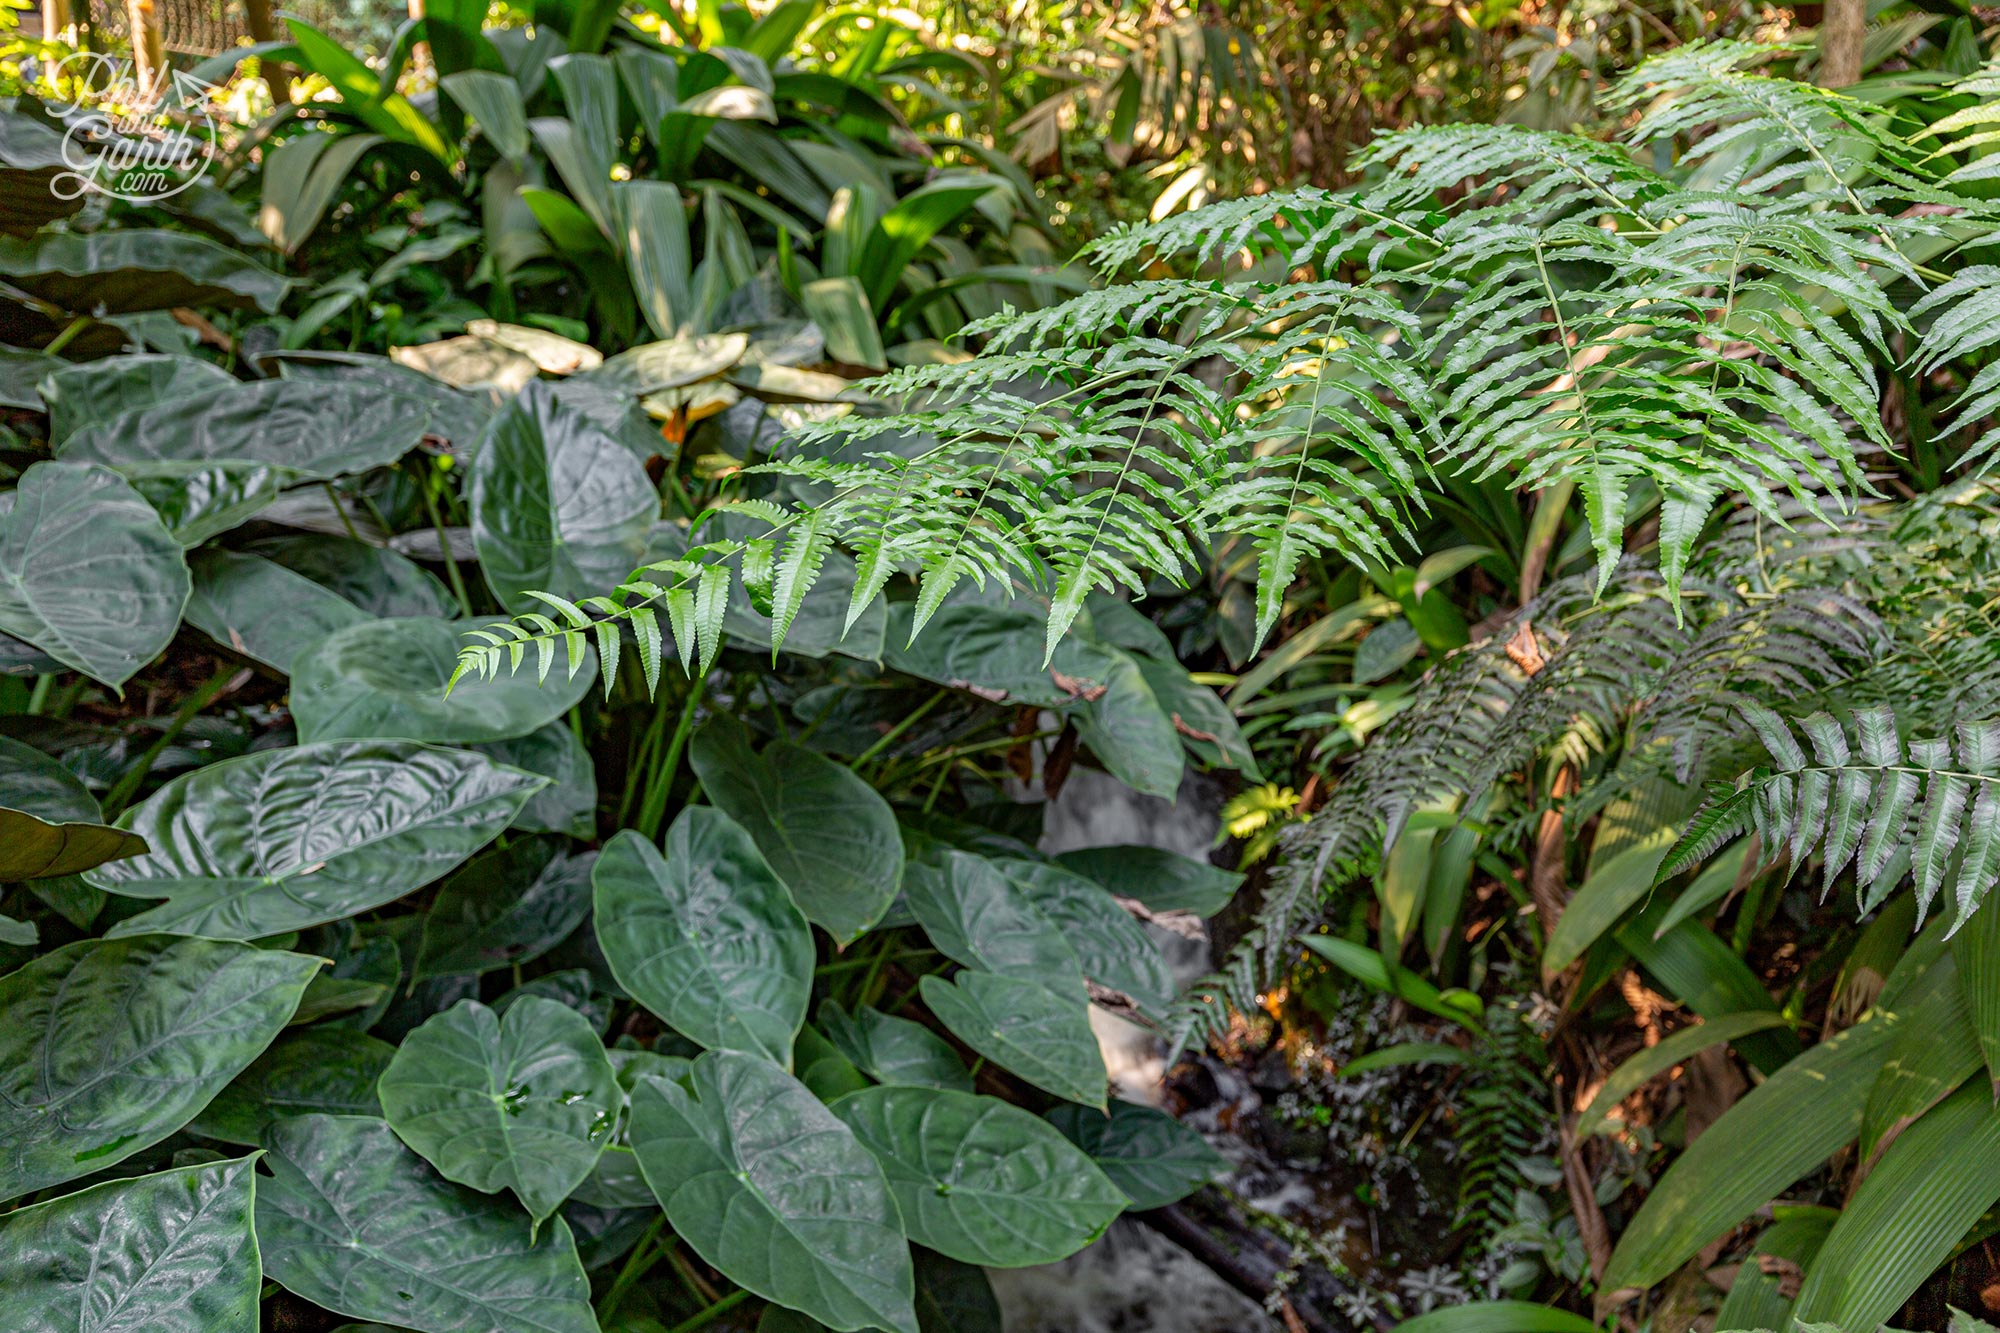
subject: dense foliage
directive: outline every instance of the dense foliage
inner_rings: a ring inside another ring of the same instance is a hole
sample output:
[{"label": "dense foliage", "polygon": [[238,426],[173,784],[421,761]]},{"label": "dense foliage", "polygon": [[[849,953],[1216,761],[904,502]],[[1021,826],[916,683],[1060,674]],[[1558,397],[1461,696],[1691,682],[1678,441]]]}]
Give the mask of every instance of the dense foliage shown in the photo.
[{"label": "dense foliage", "polygon": [[[1486,11],[1393,24],[1365,9],[982,15],[547,0],[530,11],[437,1],[368,51],[298,21],[254,58],[299,73],[298,98],[224,134],[205,178],[150,203],[52,193],[74,92],[31,71],[0,124],[0,1208],[0,1269],[24,1328],[546,1330],[998,1329],[986,1271],[1065,1259],[1126,1213],[1214,1197],[1231,1164],[1174,1116],[1110,1096],[1091,1009],[1124,1015],[1207,1068],[1285,1066],[1279,1113],[1381,1212],[1395,1157],[1439,1148],[1448,1189],[1407,1174],[1429,1249],[1410,1273],[1364,1266],[1308,1222],[1264,1219],[1291,1266],[1257,1286],[1286,1327],[1587,1330],[1931,1327],[1981,1294],[1979,1257],[2000,1221],[2000,646],[1992,620],[2000,496],[1980,475],[2000,439],[1991,152],[2000,106],[1974,14],[1880,13],[1852,94],[1813,87],[1814,49],[1754,43],[1740,14]],[[1044,814],[1080,766],[1148,798],[1221,785],[1232,870],[1148,847],[1041,852]],[[1043,179],[1096,126],[1116,166],[1166,164],[1080,264],[1055,262],[1077,182]],[[1182,992],[1159,943],[1206,920],[1220,970]],[[1338,113],[1333,80],[1382,70]]]}]

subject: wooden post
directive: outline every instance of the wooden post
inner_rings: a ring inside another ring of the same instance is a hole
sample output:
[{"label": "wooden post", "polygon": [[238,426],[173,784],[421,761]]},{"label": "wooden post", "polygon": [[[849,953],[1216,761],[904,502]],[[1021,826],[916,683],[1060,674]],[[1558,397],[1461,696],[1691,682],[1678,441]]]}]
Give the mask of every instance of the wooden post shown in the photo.
[{"label": "wooden post", "polygon": [[43,40],[58,41],[66,31],[71,28],[73,21],[69,0],[42,0]]},{"label": "wooden post", "polygon": [[[247,30],[256,43],[265,43],[280,40],[273,18],[270,0],[244,0]],[[262,74],[274,106],[283,106],[289,101],[291,81],[295,74],[288,65],[264,58],[260,60]]]},{"label": "wooden post", "polygon": [[1851,85],[1860,79],[1866,27],[1866,0],[1825,0],[1819,31],[1819,85],[1829,88],[1843,88]]},{"label": "wooden post", "polygon": [[160,19],[155,7],[155,0],[128,0],[127,7],[135,80],[146,96],[158,96],[161,90],[154,85],[168,77]]}]

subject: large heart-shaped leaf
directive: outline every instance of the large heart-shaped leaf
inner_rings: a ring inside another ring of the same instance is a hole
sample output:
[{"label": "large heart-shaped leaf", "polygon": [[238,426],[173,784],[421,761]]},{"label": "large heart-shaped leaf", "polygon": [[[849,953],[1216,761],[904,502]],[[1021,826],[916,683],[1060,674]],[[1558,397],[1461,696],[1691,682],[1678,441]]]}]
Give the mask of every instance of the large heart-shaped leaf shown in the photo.
[{"label": "large heart-shaped leaf", "polygon": [[1175,1202],[1228,1171],[1230,1164],[1195,1131],[1158,1109],[1113,1099],[1105,1116],[1072,1104],[1051,1109],[1046,1118],[1060,1132],[1091,1156],[1109,1179],[1130,1198],[1133,1209],[1153,1209]]},{"label": "large heart-shaped leaf", "polygon": [[181,306],[275,309],[292,282],[235,250],[185,232],[124,227],[87,233],[43,232],[23,241],[0,235],[0,270],[11,283],[65,309],[116,314]]},{"label": "large heart-shaped leaf", "polygon": [[315,1113],[380,1116],[382,1110],[376,1084],[397,1048],[353,1028],[319,1025],[289,1030],[214,1098],[189,1127],[192,1132],[226,1142],[258,1146],[272,1123],[286,1117]]},{"label": "large heart-shaped leaf", "polygon": [[223,369],[194,357],[160,354],[137,354],[73,364],[62,362],[40,381],[39,392],[50,415],[50,443],[59,446],[84,426],[132,408],[232,390],[238,382]]},{"label": "large heart-shaped leaf", "polygon": [[0,497],[0,631],[26,641],[59,661],[117,688],[167,646],[179,624],[191,581],[179,544],[144,499],[121,477],[104,469],[63,462],[38,462],[22,473],[17,491]]},{"label": "large heart-shaped leaf", "polygon": [[972,968],[1034,980],[1063,993],[1083,994],[1081,969],[1064,933],[985,858],[958,850],[945,850],[910,866],[904,880],[908,904],[934,945],[944,954]]},{"label": "large heart-shaped leaf", "polygon": [[920,979],[921,997],[945,1027],[976,1051],[1029,1082],[1067,1100],[1103,1108],[1106,1100],[1106,1069],[1089,1022],[1087,1001],[1062,995],[1039,982],[1025,978],[964,970],[953,981],[931,974]]},{"label": "large heart-shaped leaf", "polygon": [[73,875],[110,860],[146,852],[145,842],[130,832],[102,824],[99,804],[70,770],[33,748],[0,736],[0,882]]},{"label": "large heart-shaped leaf", "polygon": [[1143,1010],[1158,1014],[1172,1002],[1176,988],[1163,956],[1129,912],[1096,883],[1062,867],[1042,862],[1013,859],[993,863],[1014,889],[1054,926],[1080,962],[1085,977],[1132,998]]},{"label": "large heart-shaped leaf", "polygon": [[587,1282],[567,1226],[559,1219],[533,1236],[515,1205],[449,1183],[399,1141],[385,1121],[364,1117],[310,1115],[278,1122],[270,1131],[272,1178],[259,1186],[255,1223],[266,1275],[306,1300],[344,1315],[432,1333],[597,1333]]},{"label": "large heart-shaped leaf", "polygon": [[623,1093],[595,1030],[580,1014],[555,1000],[530,995],[509,1006],[504,1015],[469,1000],[426,1022],[406,1037],[379,1083],[384,1114],[397,1135],[449,1179],[489,1194],[511,1188],[539,1226],[591,1171],[610,1138]]},{"label": "large heart-shaped leaf", "polygon": [[299,653],[335,632],[369,618],[343,598],[283,566],[256,556],[214,548],[196,552],[189,562],[194,585],[185,610],[186,620],[223,645],[286,674]]},{"label": "large heart-shaped leaf", "polygon": [[124,821],[150,844],[151,852],[89,871],[88,883],[115,893],[169,900],[114,927],[115,935],[157,931],[249,940],[355,915],[394,900],[450,871],[500,832],[545,780],[494,763],[475,753],[390,741],[342,741],[260,752],[196,770],[168,782]]},{"label": "large heart-shaped leaf", "polygon": [[1071,1255],[1095,1239],[1126,1206],[1127,1199],[1075,1144],[1028,1112],[991,1097],[918,1087],[875,1087],[843,1097],[831,1107],[882,1164],[910,1239],[950,1257],[988,1267],[1015,1267],[1053,1262]]},{"label": "large heart-shaped leaf", "polygon": [[640,561],[648,528],[659,511],[659,497],[639,459],[618,439],[587,416],[564,405],[540,383],[530,385],[488,426],[474,467],[471,506],[473,536],[488,585],[511,611],[543,609],[526,591],[540,590],[571,598],[604,593],[623,581]]},{"label": "large heart-shaped leaf", "polygon": [[259,1328],[260,1258],[252,1221],[255,1180],[252,1156],[109,1182],[10,1214],[0,1226],[0,1270],[8,1273],[8,1325],[24,1330],[72,1330],[90,1333],[257,1333]]},{"label": "large heart-shaped leaf", "polygon": [[820,1007],[817,1022],[833,1046],[860,1070],[881,1084],[923,1086],[970,1092],[975,1084],[960,1058],[950,1044],[920,1023],[884,1014],[867,1006],[858,1007],[851,1016],[831,999]]},{"label": "large heart-shaped leaf", "polygon": [[465,631],[491,625],[491,620],[384,619],[359,622],[324,638],[293,662],[292,706],[302,741],[373,737],[474,744],[523,736],[562,716],[582,698],[595,679],[595,650],[587,649],[574,675],[557,670],[542,684],[532,671],[499,672],[491,679],[462,678],[447,697],[446,690]]},{"label": "large heart-shaped leaf", "polygon": [[92,462],[145,475],[173,464],[254,463],[283,467],[307,479],[328,479],[392,464],[430,435],[441,434],[452,414],[433,397],[387,383],[366,379],[281,379],[239,385],[223,393],[203,395],[201,412],[189,412],[184,401],[174,399],[131,408],[79,430],[59,446],[65,461]]},{"label": "large heart-shaped leaf", "polygon": [[844,946],[879,921],[896,894],[902,873],[903,849],[895,818],[886,801],[853,772],[817,753],[783,742],[772,743],[760,756],[751,749],[747,729],[724,715],[708,723],[696,736],[689,757],[709,799],[747,830],[809,920],[819,923]]},{"label": "large heart-shaped leaf", "polygon": [[631,1139],[645,1179],[666,1210],[669,1224],[700,1256],[740,1285],[772,1301],[802,1311],[837,1331],[877,1328],[916,1333],[911,1259],[882,1169],[846,1126],[797,1081],[766,1060],[735,1052],[711,1051],[697,1060],[688,1078],[693,1091],[659,1078],[642,1078],[631,1096]]},{"label": "large heart-shaped leaf", "polygon": [[293,469],[260,461],[231,459],[205,462],[164,462],[119,466],[119,470],[153,509],[183,548],[192,548],[233,529],[275,504],[284,491],[306,480],[306,475]]},{"label": "large heart-shaped leaf", "polygon": [[595,866],[595,931],[618,984],[665,1022],[705,1047],[753,1051],[788,1067],[793,1039],[803,1022],[809,998],[814,957],[810,928],[747,834],[721,811],[695,806],[682,811],[668,831],[665,856],[645,837],[627,829],[605,847]]},{"label": "large heart-shaped leaf", "polygon": [[532,960],[553,948],[573,932],[590,910],[593,854],[571,855],[561,852],[558,839],[517,840],[505,848],[484,853],[456,871],[441,888],[426,917],[414,972],[418,980],[441,975],[483,972]]},{"label": "large heart-shaped leaf", "polygon": [[0,1201],[110,1167],[181,1128],[273,1041],[290,1018],[321,959],[225,942],[157,937],[85,941],[42,955],[0,981],[0,1106]]}]

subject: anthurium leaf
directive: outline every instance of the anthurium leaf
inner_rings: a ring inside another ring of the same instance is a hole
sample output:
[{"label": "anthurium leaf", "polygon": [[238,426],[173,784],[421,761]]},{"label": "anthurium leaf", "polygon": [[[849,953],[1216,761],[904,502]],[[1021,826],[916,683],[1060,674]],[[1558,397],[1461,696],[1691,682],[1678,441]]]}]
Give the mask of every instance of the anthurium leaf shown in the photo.
[{"label": "anthurium leaf", "polygon": [[1141,1009],[1156,1014],[1172,1003],[1176,989],[1164,957],[1132,915],[1097,883],[1059,865],[1011,858],[994,863],[1008,882],[1054,925],[1077,958],[1086,977],[1137,1002]]},{"label": "anthurium leaf", "polygon": [[0,737],[0,882],[73,875],[105,862],[147,851],[146,843],[134,834],[101,823],[98,803],[70,771],[41,752],[15,741]]},{"label": "anthurium leaf", "polygon": [[726,714],[709,722],[695,736],[689,757],[708,797],[748,832],[808,919],[823,926],[844,946],[880,920],[895,896],[903,868],[903,848],[895,818],[886,801],[853,772],[817,753],[783,742],[774,742],[760,755],[751,749],[747,729]]},{"label": "anthurium leaf", "polygon": [[631,1139],[646,1180],[665,1208],[669,1224],[703,1259],[752,1292],[844,1331],[877,1328],[916,1333],[911,1262],[896,1207],[880,1165],[847,1127],[801,1084],[765,1059],[737,1052],[711,1051],[696,1061],[689,1075],[691,1090],[658,1078],[641,1079],[631,1098]]},{"label": "anthurium leaf", "polygon": [[476,856],[445,881],[426,916],[414,971],[417,980],[457,973],[482,972],[534,960],[566,939],[590,912],[593,854],[573,855],[562,852],[557,838],[528,838]]},{"label": "anthurium leaf", "polygon": [[452,743],[479,743],[525,736],[562,716],[582,698],[596,678],[595,651],[589,649],[574,675],[559,666],[540,684],[533,670],[501,671],[488,680],[467,675],[445,694],[466,632],[490,627],[492,620],[383,619],[359,621],[320,640],[293,660],[292,706],[302,742],[371,737]]},{"label": "anthurium leaf", "polygon": [[969,1092],[973,1090],[973,1080],[956,1052],[946,1041],[918,1022],[885,1014],[863,1005],[850,1015],[831,999],[819,1009],[817,1021],[830,1042],[867,1076],[882,1084],[932,1087]]},{"label": "anthurium leaf", "polygon": [[259,752],[205,767],[171,780],[125,819],[153,850],[88,872],[89,884],[122,895],[169,900],[112,928],[115,935],[153,931],[251,939],[347,917],[383,905],[446,874],[500,832],[544,781],[468,752],[391,741],[343,741]]},{"label": "anthurium leaf", "polygon": [[[1624,1231],[1603,1279],[1606,1290],[1648,1286],[1670,1274],[1711,1239],[1765,1204],[1852,1139],[1860,1128],[1868,1094],[1899,1025],[1893,1012],[1879,1007],[1859,1023],[1789,1061],[1736,1104],[1671,1165]],[[1918,982],[1903,1004],[1921,1003],[1929,977]]]},{"label": "anthurium leaf", "polygon": [[1190,912],[1203,918],[1216,914],[1231,901],[1244,876],[1175,852],[1147,846],[1122,845],[1079,849],[1059,854],[1058,863],[1097,882],[1116,897],[1132,899],[1153,912]]},{"label": "anthurium leaf", "polygon": [[831,1107],[882,1165],[908,1235],[917,1243],[962,1261],[988,1267],[1015,1267],[1054,1262],[1090,1244],[1125,1207],[1126,1198],[1077,1146],[1028,1112],[991,1097],[928,1088],[884,1086],[866,1089],[841,1098]]},{"label": "anthurium leaf", "polygon": [[224,459],[215,461],[134,463],[116,467],[154,510],[182,547],[191,549],[236,528],[276,503],[286,490],[307,480],[307,474],[285,467],[253,460]]},{"label": "anthurium leaf", "polygon": [[554,1000],[528,995],[501,1014],[470,1000],[426,1021],[405,1038],[379,1083],[385,1117],[399,1137],[451,1180],[489,1194],[511,1188],[539,1226],[591,1172],[612,1133],[623,1095],[594,1027],[576,1011]]},{"label": "anthurium leaf", "polygon": [[9,1325],[25,1330],[87,1330],[91,1333],[258,1333],[261,1262],[252,1223],[255,1155],[106,1183],[11,1213],[0,1224],[0,1270],[8,1274]]},{"label": "anthurium leaf", "polygon": [[216,1096],[189,1126],[190,1132],[229,1143],[259,1145],[271,1124],[283,1117],[314,1113],[380,1116],[381,1106],[375,1085],[395,1053],[395,1046],[350,1028],[322,1025],[289,1030]]},{"label": "anthurium leaf", "polygon": [[1082,995],[1082,974],[1068,934],[1035,907],[1030,895],[983,857],[957,850],[945,850],[924,861],[911,863],[905,875],[905,892],[911,909],[937,949],[968,967],[1034,980],[1062,993]]},{"label": "anthurium leaf", "polygon": [[195,553],[189,562],[194,585],[185,610],[186,619],[220,644],[287,675],[298,654],[338,630],[370,618],[347,600],[281,565],[259,557],[211,547]]},{"label": "anthurium leaf", "polygon": [[810,928],[748,834],[719,810],[691,806],[678,816],[668,831],[665,854],[636,831],[621,831],[603,850],[594,869],[596,935],[617,982],[652,1013],[704,1047],[752,1051],[788,1067],[793,1037],[806,1017],[814,959]]},{"label": "anthurium leaf", "polygon": [[586,1278],[568,1228],[559,1218],[532,1237],[516,1204],[452,1185],[400,1142],[382,1119],[314,1114],[277,1122],[269,1132],[272,1178],[259,1184],[255,1224],[266,1275],[304,1299],[343,1315],[433,1333],[597,1333]]},{"label": "anthurium leaf", "polygon": [[[1140,667],[1138,659],[1120,650],[1106,648],[1102,651],[1111,659],[1101,678],[1086,687],[1086,703],[1075,715],[1081,737],[1109,773],[1137,791],[1171,800],[1177,792],[1185,766],[1182,743],[1171,714]],[[1087,692],[1101,690],[1093,699]]]},{"label": "anthurium leaf", "polygon": [[358,607],[372,618],[450,617],[456,605],[447,589],[421,566],[397,552],[351,538],[317,535],[267,538],[250,543],[245,550],[290,569]]},{"label": "anthurium leaf", "polygon": [[1675,1032],[1650,1048],[1644,1048],[1614,1070],[1588,1104],[1579,1119],[1576,1132],[1580,1138],[1596,1131],[1618,1104],[1649,1081],[1708,1048],[1754,1032],[1785,1025],[1784,1015],[1773,1011],[1754,1011],[1721,1016]]},{"label": "anthurium leaf", "polygon": [[1899,1135],[1852,1196],[1808,1270],[1794,1312],[1800,1322],[1825,1322],[1843,1329],[1874,1328],[1894,1315],[1950,1256],[1978,1219],[2000,1199],[2000,1111],[1982,1080],[1962,1088]]},{"label": "anthurium leaf", "polygon": [[1522,1301],[1483,1301],[1433,1311],[1395,1326],[1397,1333],[1597,1333],[1598,1326],[1583,1317],[1562,1310]]},{"label": "anthurium leaf", "polygon": [[1174,1203],[1229,1171],[1229,1164],[1200,1134],[1159,1109],[1113,1098],[1105,1115],[1074,1105],[1057,1106],[1047,1113],[1047,1121],[1089,1155],[1114,1185],[1125,1193],[1134,1209],[1143,1210]]},{"label": "anthurium leaf", "polygon": [[524,595],[532,589],[572,598],[602,593],[622,582],[639,562],[647,532],[661,505],[642,463],[621,440],[583,413],[563,405],[549,387],[534,382],[494,418],[482,440],[473,471],[470,524],[487,584],[511,611],[540,609],[541,603]]},{"label": "anthurium leaf", "polygon": [[0,631],[26,641],[60,662],[115,688],[160,653],[177,630],[191,581],[179,544],[144,499],[117,473],[75,463],[43,461],[26,468],[15,491],[0,496]]},{"label": "anthurium leaf", "polygon": [[221,367],[187,356],[160,354],[135,354],[73,364],[61,361],[40,381],[39,392],[50,414],[50,444],[58,446],[87,424],[135,407],[231,390],[239,382]]},{"label": "anthurium leaf", "polygon": [[116,314],[183,307],[275,310],[292,282],[237,250],[186,232],[133,228],[115,228],[87,233],[48,231],[23,240],[0,235],[0,269],[13,285],[67,310]]},{"label": "anthurium leaf", "polygon": [[1101,1109],[1105,1106],[1106,1071],[1089,1021],[1087,1001],[1057,993],[1036,980],[964,970],[952,982],[931,974],[920,981],[921,997],[941,1023],[976,1052],[1054,1095]]},{"label": "anthurium leaf", "polygon": [[141,474],[167,466],[212,463],[257,463],[285,468],[307,479],[326,479],[392,464],[429,435],[443,435],[458,418],[443,401],[404,385],[370,377],[313,378],[265,380],[202,396],[200,412],[189,412],[184,400],[169,400],[128,409],[80,429],[59,447],[64,461],[92,462]]},{"label": "anthurium leaf", "polygon": [[598,789],[592,759],[576,732],[559,719],[520,737],[468,746],[500,763],[548,778],[550,784],[532,796],[512,826],[523,831],[560,833],[586,840],[595,838]]},{"label": "anthurium leaf", "polygon": [[11,1109],[0,1121],[0,1201],[111,1167],[181,1128],[266,1048],[285,1026],[321,959],[225,942],[152,936],[132,939],[83,941],[41,956],[0,980],[0,1102]]}]

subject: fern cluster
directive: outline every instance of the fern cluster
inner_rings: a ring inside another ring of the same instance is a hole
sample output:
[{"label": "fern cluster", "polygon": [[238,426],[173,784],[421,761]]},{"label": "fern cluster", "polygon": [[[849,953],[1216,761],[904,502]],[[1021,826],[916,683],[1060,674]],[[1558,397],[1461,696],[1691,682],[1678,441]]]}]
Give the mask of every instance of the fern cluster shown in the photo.
[{"label": "fern cluster", "polygon": [[[663,657],[658,608],[684,659],[701,655],[705,579],[740,578],[771,605],[777,641],[836,543],[857,557],[856,617],[901,573],[917,578],[916,632],[962,580],[1017,579],[1047,597],[1051,650],[1091,592],[1189,581],[1211,549],[1247,545],[1257,558],[1257,641],[1271,633],[1300,565],[1323,558],[1384,565],[1409,540],[1437,476],[1499,477],[1516,490],[1572,482],[1582,495],[1604,585],[1619,567],[1627,522],[1658,494],[1660,581],[1678,597],[1689,557],[1728,497],[1778,528],[1805,514],[1830,521],[1873,492],[1862,460],[1890,443],[1880,421],[1876,367],[1902,361],[1925,371],[1981,353],[1992,342],[1994,286],[1971,271],[1941,285],[1915,256],[1983,236],[1990,222],[1948,150],[1898,139],[1840,95],[1740,70],[1753,49],[1722,44],[1671,53],[1638,69],[1611,97],[1632,119],[1623,143],[1489,125],[1421,128],[1381,136],[1363,158],[1372,183],[1344,194],[1309,189],[1215,205],[1109,235],[1092,256],[1109,276],[1129,266],[1192,265],[1191,274],[1115,283],[1032,313],[1005,311],[966,329],[985,349],[968,363],[903,368],[866,384],[866,406],[801,428],[753,473],[767,536],[691,550],[695,571],[651,569],[557,623],[524,622],[526,635],[613,644],[628,631],[648,663]],[[1992,367],[1971,378],[1959,412],[1972,421],[2000,400]],[[488,674],[509,663],[506,641],[468,647],[465,668]],[[1659,144],[1689,142],[1674,172],[1646,165]]]}]

